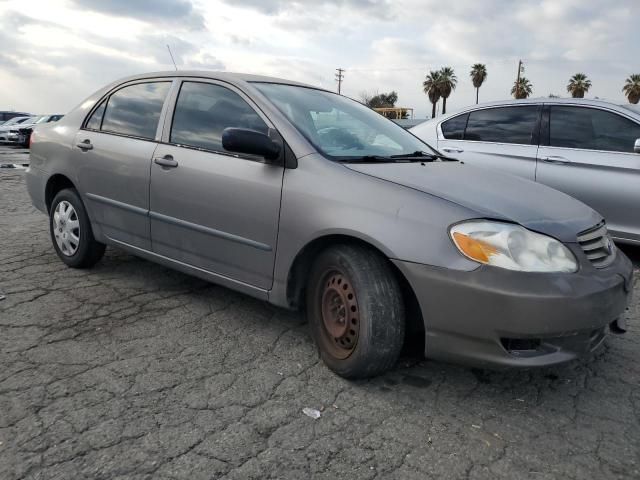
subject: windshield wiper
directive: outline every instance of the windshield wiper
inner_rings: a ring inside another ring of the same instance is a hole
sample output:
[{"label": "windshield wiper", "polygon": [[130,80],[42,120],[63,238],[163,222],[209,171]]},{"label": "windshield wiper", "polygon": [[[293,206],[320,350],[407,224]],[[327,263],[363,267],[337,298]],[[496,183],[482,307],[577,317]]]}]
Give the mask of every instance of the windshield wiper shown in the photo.
[{"label": "windshield wiper", "polygon": [[459,161],[453,158],[444,156],[440,154],[433,153],[429,153],[422,151],[417,151],[409,154],[393,155],[389,158],[396,159],[406,160],[427,161],[433,161],[437,160],[446,161]]},{"label": "windshield wiper", "polygon": [[366,155],[358,157],[348,157],[337,160],[342,163],[362,163],[383,162],[392,163],[396,161],[394,158],[385,156],[373,155]]}]

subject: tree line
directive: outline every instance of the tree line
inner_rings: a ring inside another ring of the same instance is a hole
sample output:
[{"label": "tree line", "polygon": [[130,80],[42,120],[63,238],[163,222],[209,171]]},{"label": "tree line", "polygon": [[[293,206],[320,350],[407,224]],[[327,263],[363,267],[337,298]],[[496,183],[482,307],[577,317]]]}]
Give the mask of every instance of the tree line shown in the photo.
[{"label": "tree line", "polygon": [[[422,86],[432,105],[432,118],[436,117],[436,104],[442,98],[442,114],[446,114],[446,104],[447,100],[456,87],[458,80],[452,67],[443,67],[439,70],[432,70],[426,76]],[[573,98],[583,98],[592,86],[591,80],[583,73],[577,73],[571,77],[567,86],[567,92],[571,94]],[[633,74],[627,78],[622,90],[630,103],[637,104],[640,100],[640,74]],[[473,85],[476,89],[476,103],[479,103],[479,90],[488,77],[486,65],[478,63],[472,66],[469,74]],[[517,99],[527,99],[533,92],[533,84],[525,77],[520,77],[514,84],[511,90],[511,95]]]}]

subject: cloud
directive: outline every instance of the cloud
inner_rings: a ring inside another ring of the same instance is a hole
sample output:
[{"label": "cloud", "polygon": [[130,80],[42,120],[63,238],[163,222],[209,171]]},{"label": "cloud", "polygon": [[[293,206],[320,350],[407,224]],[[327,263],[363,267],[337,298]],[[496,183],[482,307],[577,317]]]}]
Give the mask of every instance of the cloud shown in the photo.
[{"label": "cloud", "polygon": [[72,0],[78,7],[109,15],[139,19],[148,22],[157,22],[170,23],[178,28],[183,25],[191,29],[200,30],[205,28],[204,18],[189,0],[155,0],[151,1],[137,0]]},{"label": "cloud", "polygon": [[236,7],[252,8],[268,15],[276,15],[288,10],[309,10],[324,6],[333,6],[342,8],[346,8],[357,11],[361,14],[377,14],[385,16],[390,7],[390,0],[332,0],[321,2],[314,0],[223,0]]},{"label": "cloud", "polygon": [[468,76],[471,63],[486,63],[490,76],[480,92],[481,101],[508,98],[519,58],[523,60],[536,95],[565,94],[568,77],[582,70],[594,81],[589,95],[624,100],[620,90],[625,78],[638,69],[635,59],[640,58],[640,32],[634,22],[640,15],[639,0],[562,0],[457,0],[451,3],[438,0],[159,0],[150,3],[139,0],[30,0],[26,2],[0,0],[0,83],[0,103],[32,111],[67,109],[82,96],[123,75],[173,68],[165,45],[170,45],[179,69],[224,69],[277,76],[335,89],[335,67],[347,68],[343,92],[356,98],[361,91],[397,91],[401,105],[415,108],[419,117],[431,110],[421,87],[426,72],[447,65],[455,68],[459,86],[447,102],[452,111],[475,101],[475,93]]}]

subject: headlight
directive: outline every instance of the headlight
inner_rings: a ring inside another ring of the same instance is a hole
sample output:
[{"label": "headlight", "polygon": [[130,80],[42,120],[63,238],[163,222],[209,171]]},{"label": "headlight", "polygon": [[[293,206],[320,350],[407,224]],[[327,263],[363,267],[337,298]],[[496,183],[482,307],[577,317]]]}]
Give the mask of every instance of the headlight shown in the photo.
[{"label": "headlight", "polygon": [[463,255],[477,262],[511,270],[531,272],[575,272],[577,268],[577,262],[570,250],[558,241],[550,237],[530,231],[520,225],[490,221],[474,220],[454,225],[450,230],[450,234],[456,246]]}]

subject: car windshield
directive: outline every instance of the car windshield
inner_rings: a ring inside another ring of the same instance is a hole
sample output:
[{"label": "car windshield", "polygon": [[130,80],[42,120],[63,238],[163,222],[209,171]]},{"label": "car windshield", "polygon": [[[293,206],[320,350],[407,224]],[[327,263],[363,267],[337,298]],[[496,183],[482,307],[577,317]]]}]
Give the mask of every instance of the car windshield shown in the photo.
[{"label": "car windshield", "polygon": [[410,157],[425,152],[429,155],[437,155],[437,152],[399,126],[374,111],[355,101],[343,96],[325,91],[307,87],[279,84],[255,82],[254,84],[322,154],[332,160],[345,161],[360,159],[382,160],[405,156]]},{"label": "car windshield", "polygon": [[8,120],[2,125],[6,126],[21,123],[25,121],[28,117],[14,117],[14,118]]}]

